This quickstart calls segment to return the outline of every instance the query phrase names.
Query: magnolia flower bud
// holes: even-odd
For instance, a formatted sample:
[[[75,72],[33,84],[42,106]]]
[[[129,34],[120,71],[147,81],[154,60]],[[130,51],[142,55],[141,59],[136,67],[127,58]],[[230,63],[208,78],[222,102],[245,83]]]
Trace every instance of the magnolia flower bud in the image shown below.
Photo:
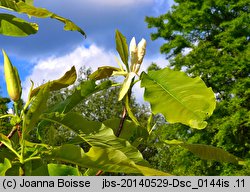
[[[13,66],[7,55],[4,50],[2,50],[4,58],[4,69],[5,79],[7,87],[7,90],[10,98],[15,102],[19,100],[21,96],[22,88],[21,89],[21,84],[18,72],[16,68],[14,67]]]
[[[144,56],[146,52],[146,40],[143,38],[139,43],[137,48],[138,50],[137,54],[138,58],[138,62],[136,63],[141,64],[142,63]]]
[[[132,70],[134,64],[136,64],[138,60],[137,51],[137,49],[135,37],[133,37],[130,43],[129,49],[130,53],[130,57],[131,61],[130,70]]]
[[[132,71],[137,74],[140,68],[141,64],[135,64],[133,67]]]

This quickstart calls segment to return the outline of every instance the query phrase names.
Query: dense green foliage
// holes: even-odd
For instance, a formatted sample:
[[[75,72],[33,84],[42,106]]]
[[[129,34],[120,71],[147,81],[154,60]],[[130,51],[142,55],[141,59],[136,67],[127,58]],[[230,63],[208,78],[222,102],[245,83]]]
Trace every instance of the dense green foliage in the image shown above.
[[[140,175],[170,175],[169,171],[175,174],[183,174],[183,166],[176,168],[170,165],[162,158],[164,166],[157,166],[167,172],[160,171],[152,167],[148,161],[152,161],[152,154],[156,152],[150,142],[156,143],[155,147],[165,151],[170,151],[169,145],[178,145],[187,149],[201,158],[220,162],[233,163],[237,166],[247,164],[247,162],[224,150],[216,147],[205,145],[209,139],[198,138],[196,133],[215,118],[209,119],[215,108],[215,96],[211,88],[206,86],[200,77],[191,78],[183,72],[173,70],[169,68],[158,69],[156,65],[152,66],[150,71],[138,74],[146,51],[146,40],[142,39],[137,45],[134,37],[128,46],[126,37],[117,30],[115,35],[116,49],[120,57],[117,68],[110,66],[101,66],[94,72],[90,74],[86,80],[80,80],[78,84],[70,89],[65,89],[69,86],[73,85],[77,78],[76,70],[74,66],[64,74],[61,78],[47,82],[35,88],[33,81],[26,103],[22,103],[21,97],[22,89],[18,72],[3,49],[5,78],[8,94],[14,105],[13,114],[1,114],[0,118],[10,123],[11,129],[9,133],[0,132],[0,171],[1,175],[85,175],[100,175],[106,172]],[[14,11],[37,17],[50,17],[65,23],[65,30],[76,30],[85,35],[83,31],[70,21],[44,9],[33,7],[33,0],[14,1],[2,0],[0,8],[8,8]],[[0,15],[4,24],[1,29],[3,35],[23,36],[32,34],[37,31],[27,30],[27,26],[32,27],[32,24],[13,18],[14,23],[8,23],[10,16]],[[144,89],[144,99],[149,102],[151,109],[148,115],[137,105],[132,97],[133,87],[138,81]],[[161,128],[155,129],[154,117],[162,117],[157,113],[161,113],[168,123],[162,121],[160,125],[169,127],[169,123],[181,123],[187,126],[182,132],[177,131],[170,134],[165,131],[160,134]],[[214,131],[209,124],[208,132],[202,132],[206,138]],[[118,83],[113,80],[116,75],[124,78],[122,82]],[[173,60],[174,63],[183,59],[176,48],[177,60]],[[177,139],[183,139],[185,135],[187,139],[183,141],[172,140],[171,136],[178,136]],[[231,99],[240,98],[236,93],[229,93]],[[193,162],[193,158],[184,158],[181,154],[182,162],[186,160]],[[175,42],[183,47],[180,43],[183,39],[178,37]],[[183,126],[178,124],[172,126],[174,130]],[[174,156],[168,156],[167,162],[173,160]],[[50,96],[55,90],[60,94]],[[189,134],[194,136],[190,141]],[[189,73],[192,68],[186,68]],[[61,94],[62,88],[66,93]],[[179,33],[174,31],[173,36]],[[224,100],[220,98],[222,105]],[[107,110],[110,105],[111,111]],[[23,31],[18,31],[17,27]],[[57,134],[62,136],[57,138]]]
[[[250,158],[249,150],[250,146],[250,71],[250,0],[216,0],[208,1],[176,0],[176,3],[169,12],[156,18],[148,17],[146,19],[149,27],[156,27],[157,31],[151,35],[152,39],[162,38],[167,41],[162,45],[161,50],[170,60],[170,65],[176,70],[184,70],[191,76],[199,76],[204,80],[207,85],[211,87],[216,94],[217,106],[213,116],[209,119],[207,128],[201,131],[194,130],[182,125],[164,125],[155,132],[155,138],[168,139],[178,139],[190,143],[197,143],[210,144],[224,149],[243,159]],[[232,175],[237,174],[246,175],[250,175],[250,170],[248,166],[237,166],[230,164],[223,164],[211,161],[203,161],[189,153],[187,150],[176,147],[165,147],[166,151],[159,147],[157,157],[153,158],[156,166],[164,170],[172,170],[175,174],[186,175]]]

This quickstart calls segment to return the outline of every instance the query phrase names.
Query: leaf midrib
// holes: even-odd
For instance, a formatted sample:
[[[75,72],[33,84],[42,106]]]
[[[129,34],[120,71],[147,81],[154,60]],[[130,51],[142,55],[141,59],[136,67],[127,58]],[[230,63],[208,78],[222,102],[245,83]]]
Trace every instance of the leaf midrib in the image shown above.
[[[193,112],[194,111],[189,109],[191,108],[189,108],[181,101],[176,97],[169,91],[164,87],[157,81],[148,75],[150,79],[158,85],[164,90],[166,91],[164,92],[166,92],[178,102],[183,106],[185,107],[183,108],[185,108],[190,112],[200,119],[200,118],[197,114]]]

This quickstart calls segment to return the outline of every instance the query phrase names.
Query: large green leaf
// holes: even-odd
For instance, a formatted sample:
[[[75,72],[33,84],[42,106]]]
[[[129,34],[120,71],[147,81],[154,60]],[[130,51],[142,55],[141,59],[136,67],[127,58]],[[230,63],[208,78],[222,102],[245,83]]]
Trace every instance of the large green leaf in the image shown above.
[[[103,124],[99,122],[91,121],[87,120],[81,115],[77,113],[72,113],[70,112],[66,114],[51,113],[49,114],[44,114],[41,118],[48,121],[52,122],[57,123],[73,131],[79,135],[84,141],[88,143],[92,146],[106,148],[111,148],[114,150],[120,150],[125,154],[132,160],[137,163],[144,164],[142,165],[148,164],[143,158],[142,154],[138,150],[138,149],[132,146],[129,142],[124,139],[116,137],[112,129],[107,127]]]
[[[77,77],[75,66],[73,66],[70,70],[65,73],[62,77],[56,80],[50,81],[32,90],[31,95],[31,97],[35,95],[39,92],[39,90],[49,85],[49,90],[52,91],[59,90],[73,84],[75,81]]]
[[[83,167],[95,169],[100,169],[104,171],[113,172],[135,173],[139,173],[139,170],[134,167],[133,166],[134,163],[124,155],[121,151],[117,150],[108,149],[108,148],[93,147],[86,153],[79,147],[78,146],[70,145],[63,145],[63,146],[56,149],[52,151],[51,158],[62,161],[78,165]]]
[[[129,120],[125,120],[123,126],[123,128],[119,136],[121,138],[123,138],[131,142],[132,142],[139,138],[144,138],[148,137],[148,133],[146,129],[137,125],[133,122]],[[120,120],[119,118],[114,118],[116,119],[110,119],[103,122],[104,125],[113,129],[114,133],[116,133],[119,126]]]
[[[4,158],[4,162],[2,163],[0,163],[0,176],[5,176],[6,171],[10,168],[11,168],[11,162],[6,158]]]
[[[188,77],[185,73],[172,70],[168,68],[164,68],[164,69],[156,71],[151,71],[147,74],[143,73],[141,77],[141,87],[145,87],[144,98],[145,100],[150,102],[153,113],[161,113],[165,116],[166,120],[170,123],[175,123],[179,122],[187,125],[193,128],[201,129],[206,127],[207,123],[205,120],[207,118],[212,114],[214,109],[216,105],[215,98],[214,94],[211,88],[207,88],[204,82],[198,77],[194,78]]]
[[[162,172],[143,166],[137,165],[124,154],[123,152],[109,148],[91,147],[89,151],[86,154],[80,146],[70,145],[64,145],[53,150],[50,155],[45,155],[49,158],[74,164],[84,167],[98,170],[102,170],[107,172],[111,172],[134,173],[139,173],[147,175],[169,175],[169,174]]]
[[[31,23],[26,21],[22,19],[9,14],[0,13],[0,34],[2,34],[8,36],[15,36],[19,37],[26,36],[33,34],[35,34],[38,30],[38,25],[35,23]]]
[[[165,143],[172,145],[180,145],[180,146],[185,148],[192,152],[194,154],[198,156],[202,159],[207,160],[213,160],[221,162],[233,163],[237,164],[243,161],[239,158],[231,154],[224,150],[223,149],[208,145],[200,144],[187,144],[180,141],[174,140],[169,140],[171,141],[166,140]]]
[[[15,11],[19,13],[23,13],[26,14],[30,16],[41,18],[46,18],[50,17],[51,18],[56,19],[64,23],[64,30],[78,31],[79,32],[84,36],[86,36],[85,32],[79,27],[71,21],[68,19],[62,17],[51,12],[46,9],[32,6],[32,2],[30,1],[26,3],[22,1],[17,2],[17,3],[14,1],[5,0],[1,0],[0,4],[0,8],[4,8]]]
[[[120,71],[121,69],[115,67],[109,66],[104,66],[100,67],[94,72],[89,76],[89,78],[94,80],[98,80],[110,77],[113,73],[115,71]]]
[[[126,40],[126,39],[123,35],[122,33],[117,30],[116,31],[116,36],[115,34],[116,44],[116,50],[117,50],[119,54],[121,59],[126,66],[127,70],[128,71],[129,71],[128,60],[128,46]]]

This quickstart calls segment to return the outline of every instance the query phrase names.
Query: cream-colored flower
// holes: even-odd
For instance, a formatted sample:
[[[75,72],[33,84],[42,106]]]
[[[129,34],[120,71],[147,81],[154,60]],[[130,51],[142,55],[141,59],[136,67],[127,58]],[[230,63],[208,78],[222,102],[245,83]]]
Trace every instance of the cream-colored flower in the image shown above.
[[[133,72],[138,73],[139,69],[145,55],[146,51],[146,40],[143,38],[139,43],[137,47],[135,37],[133,37],[130,43],[129,49],[130,53],[130,61],[131,59],[130,70]]]
[[[137,48],[138,50],[137,54],[138,58],[138,62],[136,63],[141,64],[145,55],[146,51],[146,40],[143,38],[139,43]]]
[[[130,43],[129,49],[130,53],[130,58],[131,62],[130,69],[132,71],[133,66],[137,63],[138,59],[137,53],[137,49],[135,37],[133,37]]]

